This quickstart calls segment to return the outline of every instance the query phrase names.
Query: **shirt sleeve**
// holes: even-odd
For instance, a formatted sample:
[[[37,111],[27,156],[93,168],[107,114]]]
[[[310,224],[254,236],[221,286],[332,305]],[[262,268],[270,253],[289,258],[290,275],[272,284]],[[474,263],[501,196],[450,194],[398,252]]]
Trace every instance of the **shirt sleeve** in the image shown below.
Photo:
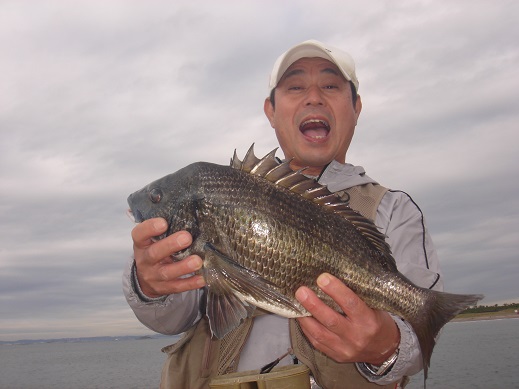
[[[386,240],[390,246],[400,272],[417,285],[423,287],[443,291],[443,282],[438,257],[431,238],[427,230],[423,214],[418,206],[409,195],[400,191],[388,191],[383,198],[379,206],[375,223],[386,236]],[[396,316],[392,315],[399,329],[401,338],[398,357],[395,363],[389,372],[382,376],[373,375],[361,363],[357,363],[357,368],[369,381],[384,385],[398,381],[403,377],[418,373],[423,367],[422,357],[417,337],[409,323]]]
[[[136,276],[134,260],[131,260],[127,265],[123,273],[123,290],[127,301],[139,321],[147,327],[156,332],[168,335],[175,335],[185,331],[198,321],[201,317],[199,310],[199,305],[202,293],[202,289],[183,292],[155,298],[149,298],[142,293]]]

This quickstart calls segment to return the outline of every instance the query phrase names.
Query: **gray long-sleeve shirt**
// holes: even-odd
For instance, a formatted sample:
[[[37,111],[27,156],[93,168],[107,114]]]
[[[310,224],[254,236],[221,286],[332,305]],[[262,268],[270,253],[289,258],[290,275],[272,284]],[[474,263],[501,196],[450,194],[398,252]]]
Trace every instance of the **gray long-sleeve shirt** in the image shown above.
[[[438,258],[431,239],[427,231],[422,213],[416,204],[406,193],[399,191],[388,191],[384,196],[378,208],[375,223],[385,235],[400,272],[417,285],[443,291],[443,283]],[[199,307],[202,294],[201,290],[191,291],[155,299],[148,299],[140,292],[132,260],[126,268],[123,277],[123,290],[128,302],[138,319],[149,328],[163,334],[178,334],[188,329],[202,317]],[[288,326],[288,319],[275,315],[263,315],[256,318],[252,331],[240,357],[239,371],[257,369],[284,354],[290,346]],[[393,316],[401,335],[400,348],[397,361],[389,373],[380,377],[372,375],[359,364],[359,371],[371,381],[382,384],[394,382],[404,376],[417,373],[422,367],[422,359],[417,338],[409,324],[398,318]],[[367,175],[362,167],[333,161],[325,170],[318,181],[326,185],[333,192],[368,183],[377,183]],[[291,362],[287,357],[281,364]]]

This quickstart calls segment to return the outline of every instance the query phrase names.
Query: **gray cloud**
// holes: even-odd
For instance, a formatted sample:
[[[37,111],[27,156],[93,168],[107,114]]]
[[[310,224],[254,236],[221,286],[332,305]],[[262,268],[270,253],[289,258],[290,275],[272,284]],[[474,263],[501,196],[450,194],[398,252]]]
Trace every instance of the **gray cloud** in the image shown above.
[[[518,214],[517,114],[519,49],[516,42],[518,6],[514,1],[460,1],[442,4],[431,1],[380,1],[377,6],[330,0],[320,2],[267,0],[246,2],[222,1],[201,3],[156,1],[152,7],[139,1],[88,2],[44,1],[36,3],[5,1],[0,4],[0,85],[0,214],[0,340],[146,333],[126,305],[121,290],[121,272],[131,254],[131,223],[125,215],[127,195],[151,181],[199,159],[225,164],[236,147],[241,156],[254,141],[259,155],[275,147],[277,141],[262,111],[269,71],[276,57],[291,45],[312,37],[349,50],[356,59],[364,108],[347,160],[366,167],[368,174],[387,186],[409,192],[423,210],[441,257],[448,291],[485,293],[487,303],[518,299],[516,279]]]

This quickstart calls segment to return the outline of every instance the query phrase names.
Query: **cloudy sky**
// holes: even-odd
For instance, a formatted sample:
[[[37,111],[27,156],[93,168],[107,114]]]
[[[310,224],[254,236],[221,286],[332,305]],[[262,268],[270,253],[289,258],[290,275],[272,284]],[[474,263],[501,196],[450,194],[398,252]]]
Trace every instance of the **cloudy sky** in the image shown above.
[[[338,0],[310,1],[1,1],[0,9],[0,340],[136,334],[150,333],[136,320],[121,292],[121,271],[132,254],[130,234],[133,225],[126,215],[126,196],[151,181],[198,160],[227,164],[235,147],[242,156],[253,141],[259,155],[276,147],[276,139],[262,111],[269,71],[276,57],[292,45],[313,38],[345,49],[355,57],[364,107],[347,160],[365,167],[369,175],[390,188],[406,190],[421,206],[442,261],[447,291],[483,293],[487,304],[519,300],[519,233],[519,72],[519,3],[515,1],[416,1],[394,0],[367,2]]]

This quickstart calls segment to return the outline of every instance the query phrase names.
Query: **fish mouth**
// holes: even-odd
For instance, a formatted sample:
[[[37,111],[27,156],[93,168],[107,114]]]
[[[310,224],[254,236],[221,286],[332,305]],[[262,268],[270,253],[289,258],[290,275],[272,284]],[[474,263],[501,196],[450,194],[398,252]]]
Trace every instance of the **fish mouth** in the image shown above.
[[[133,221],[133,222],[137,224],[142,222],[144,219],[144,218],[140,211],[136,210],[135,211],[130,208],[126,211],[127,216]]]
[[[307,139],[314,142],[320,142],[326,140],[329,134],[331,129],[330,125],[327,120],[319,118],[312,118],[303,121],[299,126],[299,130],[303,135]]]
[[[134,215],[131,209],[127,209],[126,214],[132,222],[137,223]]]

